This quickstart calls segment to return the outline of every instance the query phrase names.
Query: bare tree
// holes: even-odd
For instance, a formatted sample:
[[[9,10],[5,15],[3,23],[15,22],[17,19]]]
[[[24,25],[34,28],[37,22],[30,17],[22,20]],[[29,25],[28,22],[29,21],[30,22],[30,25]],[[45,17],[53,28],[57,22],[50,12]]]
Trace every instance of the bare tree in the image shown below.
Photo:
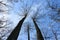
[[[28,24],[27,23],[27,28],[28,40],[30,40],[30,30],[32,33],[33,28],[31,28],[31,26],[29,22],[27,22]]]
[[[32,19],[35,26],[35,27],[37,34],[37,40],[44,40],[44,38],[41,32],[41,31],[38,26],[36,22],[38,17],[39,12],[37,11],[39,11],[39,7],[38,7],[36,12],[35,15],[33,15]]]
[[[23,8],[23,10],[22,14],[24,15],[21,15],[25,17],[22,18],[22,21],[21,19],[15,28],[11,33],[7,39],[8,40],[17,40],[19,33],[21,29],[22,25],[24,21],[28,15],[29,10],[30,12],[31,5],[28,9],[27,5],[27,4],[21,8]],[[20,13],[19,16],[21,16]]]
[[[29,31],[30,29],[28,24],[27,28],[28,36],[28,40],[30,40],[30,32]]]
[[[8,40],[17,40],[19,33],[21,29],[21,27],[27,15],[25,15],[25,17],[21,20],[19,22],[15,28],[11,33],[7,39]]]
[[[23,23],[26,18],[28,13],[30,9],[29,7],[28,9],[26,8],[27,6],[26,4],[26,7],[24,7],[24,16],[23,14],[24,18],[23,16],[22,21],[21,19],[15,28],[8,37],[7,40],[17,40],[19,33],[21,29]],[[7,6],[7,5],[1,2],[0,3],[1,4],[2,4],[6,6]],[[1,12],[4,12],[2,9]]]
[[[25,31],[28,35],[28,40],[30,40],[30,26],[29,22],[26,23],[25,21],[24,25],[26,25],[25,29],[27,29]]]
[[[30,22],[25,22],[24,25],[24,29],[25,27],[24,33],[27,33],[28,37],[28,40],[30,40],[31,36],[30,37],[30,32],[33,32],[34,28],[33,30],[33,26],[31,26]],[[34,39],[37,40],[35,38],[31,38],[34,40]]]
[[[39,28],[35,20],[33,19],[34,24],[37,32],[37,40],[44,40],[43,36],[40,29]]]

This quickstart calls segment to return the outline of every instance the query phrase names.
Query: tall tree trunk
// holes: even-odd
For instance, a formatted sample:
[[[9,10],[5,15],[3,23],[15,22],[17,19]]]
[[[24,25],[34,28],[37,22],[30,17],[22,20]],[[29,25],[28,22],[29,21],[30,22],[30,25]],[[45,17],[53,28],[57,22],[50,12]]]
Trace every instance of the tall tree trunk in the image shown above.
[[[26,17],[26,16],[21,20],[20,20],[16,27],[11,33],[7,39],[8,40],[17,40],[19,33],[21,29],[21,27]]]
[[[28,31],[27,29],[28,33],[28,40],[30,40],[30,36],[29,29],[29,25],[28,27]]]
[[[40,30],[37,24],[33,18],[33,20],[37,33],[37,40],[44,40],[44,39]]]

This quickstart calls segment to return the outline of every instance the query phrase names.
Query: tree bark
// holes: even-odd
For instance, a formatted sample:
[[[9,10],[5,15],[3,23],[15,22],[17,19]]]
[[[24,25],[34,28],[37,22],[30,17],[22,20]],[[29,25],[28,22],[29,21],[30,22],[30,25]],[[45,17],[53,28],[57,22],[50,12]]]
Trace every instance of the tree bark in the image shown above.
[[[29,29],[29,25],[28,27],[28,31],[27,29],[28,33],[28,40],[30,40],[30,36]]]
[[[17,40],[19,33],[21,29],[23,23],[26,17],[26,16],[20,21],[19,22],[16,27],[11,33],[7,39],[8,40]]]
[[[42,35],[41,30],[39,29],[37,24],[33,18],[33,20],[37,33],[37,40],[44,40],[43,36]]]

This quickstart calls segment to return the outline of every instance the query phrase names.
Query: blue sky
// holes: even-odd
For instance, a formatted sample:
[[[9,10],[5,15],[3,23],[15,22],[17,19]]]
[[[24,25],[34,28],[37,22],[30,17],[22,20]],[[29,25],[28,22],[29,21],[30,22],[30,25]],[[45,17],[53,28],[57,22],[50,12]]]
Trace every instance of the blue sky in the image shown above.
[[[60,22],[56,22],[56,21],[54,21],[54,18],[56,18],[56,19],[58,18],[58,19],[60,19],[60,15],[59,16],[57,15],[57,11],[52,10],[48,5],[48,3],[47,0],[22,0],[21,1],[19,0],[18,2],[13,2],[13,3],[7,2],[8,5],[11,6],[12,8],[8,8],[10,11],[8,11],[9,14],[8,14],[8,19],[10,19],[13,23],[14,27],[11,28],[14,28],[18,23],[24,16],[20,16],[20,15],[24,15],[24,9],[26,9],[26,8],[29,9],[29,7],[31,6],[30,10],[29,10],[27,18],[25,19],[24,23],[23,22],[22,29],[21,29],[21,32],[19,33],[19,36],[17,40],[28,40],[28,37],[27,37],[27,32],[25,32],[26,29],[25,28],[26,28],[26,25],[23,24],[26,24],[26,22],[28,23],[29,22],[33,30],[32,30],[33,32],[31,32],[31,30],[30,30],[30,38],[31,40],[38,40],[36,39],[37,37],[36,37],[36,31],[34,27],[34,24],[31,18],[31,17],[34,17],[35,14],[38,14],[37,17],[36,21],[38,25],[41,30],[41,31],[44,37],[50,37],[51,36],[51,38],[49,39],[44,38],[45,40],[55,40],[55,35],[53,34],[52,29],[54,30],[54,32],[56,32],[56,33],[60,31],[59,29],[60,29],[59,27],[60,27],[59,23],[60,24]],[[48,0],[50,4],[50,6],[52,6],[56,8],[55,10],[60,8],[60,0]],[[57,38],[60,40],[60,36],[57,35]],[[36,13],[37,11],[38,10],[38,13]],[[56,31],[56,30],[59,30],[59,31]],[[51,18],[53,18],[52,20]],[[26,6],[26,5],[28,5]],[[19,14],[21,14],[19,15]],[[57,8],[56,7],[57,7]],[[38,9],[39,9],[39,10]],[[52,16],[51,16],[52,15]],[[53,26],[53,27],[52,27]],[[25,33],[24,33],[25,32]]]
[[[48,7],[48,2],[46,0],[24,0],[21,2],[20,1],[16,3],[14,1],[12,7],[13,7],[13,10],[10,11],[10,14],[13,16],[14,15],[14,17],[11,17],[11,18],[14,21],[14,24],[17,24],[19,20],[19,18],[21,18],[21,16],[18,15],[18,12],[19,14],[22,15],[24,8],[27,8],[28,7],[28,8],[31,6],[31,8],[28,14],[28,16],[27,16],[26,20],[24,21],[24,24],[25,22],[29,22],[32,23],[32,25],[33,25],[33,23],[31,17],[33,17],[33,15],[35,15],[36,11],[37,11],[37,9],[39,9],[39,11],[38,11],[38,16],[37,15],[38,18],[37,21],[36,21],[40,29],[40,28],[44,37],[46,36],[46,37],[50,37],[51,36],[51,38],[50,39],[45,39],[45,40],[50,40],[51,39],[51,40],[55,40],[55,38],[53,32],[52,32],[52,29],[55,31],[58,30],[60,25],[59,24],[60,22],[57,22],[51,19],[49,15],[55,15],[56,16],[55,14],[57,14],[57,12]],[[27,40],[28,38],[27,38],[27,34],[24,34],[24,31],[25,30],[24,27],[26,27],[26,26],[22,26],[21,32],[18,38],[18,40],[22,39],[21,40]],[[60,8],[60,1],[59,0],[48,0],[51,6],[55,7],[55,6],[57,6],[57,9]],[[30,36],[31,36],[31,40],[33,40],[34,39],[34,40],[37,40],[37,39],[35,39],[36,38],[35,35],[36,35],[36,32],[35,29],[33,30],[33,32],[30,33]],[[53,25],[53,27],[50,26]],[[31,27],[34,28],[34,26]],[[15,23],[16,20],[17,22]],[[26,7],[27,4],[27,7]],[[31,22],[30,22],[31,19]],[[58,38],[58,35],[57,35]],[[56,4],[58,4],[56,5]],[[11,12],[12,11],[12,13]],[[12,14],[14,14],[12,15]],[[15,16],[15,15],[17,15]],[[58,31],[56,33],[57,33]],[[33,33],[31,34],[31,33]],[[20,36],[20,35],[22,35]],[[32,38],[34,38],[32,39]],[[23,34],[22,34],[23,33]],[[34,34],[34,35],[33,35]],[[33,36],[32,36],[33,35]]]

